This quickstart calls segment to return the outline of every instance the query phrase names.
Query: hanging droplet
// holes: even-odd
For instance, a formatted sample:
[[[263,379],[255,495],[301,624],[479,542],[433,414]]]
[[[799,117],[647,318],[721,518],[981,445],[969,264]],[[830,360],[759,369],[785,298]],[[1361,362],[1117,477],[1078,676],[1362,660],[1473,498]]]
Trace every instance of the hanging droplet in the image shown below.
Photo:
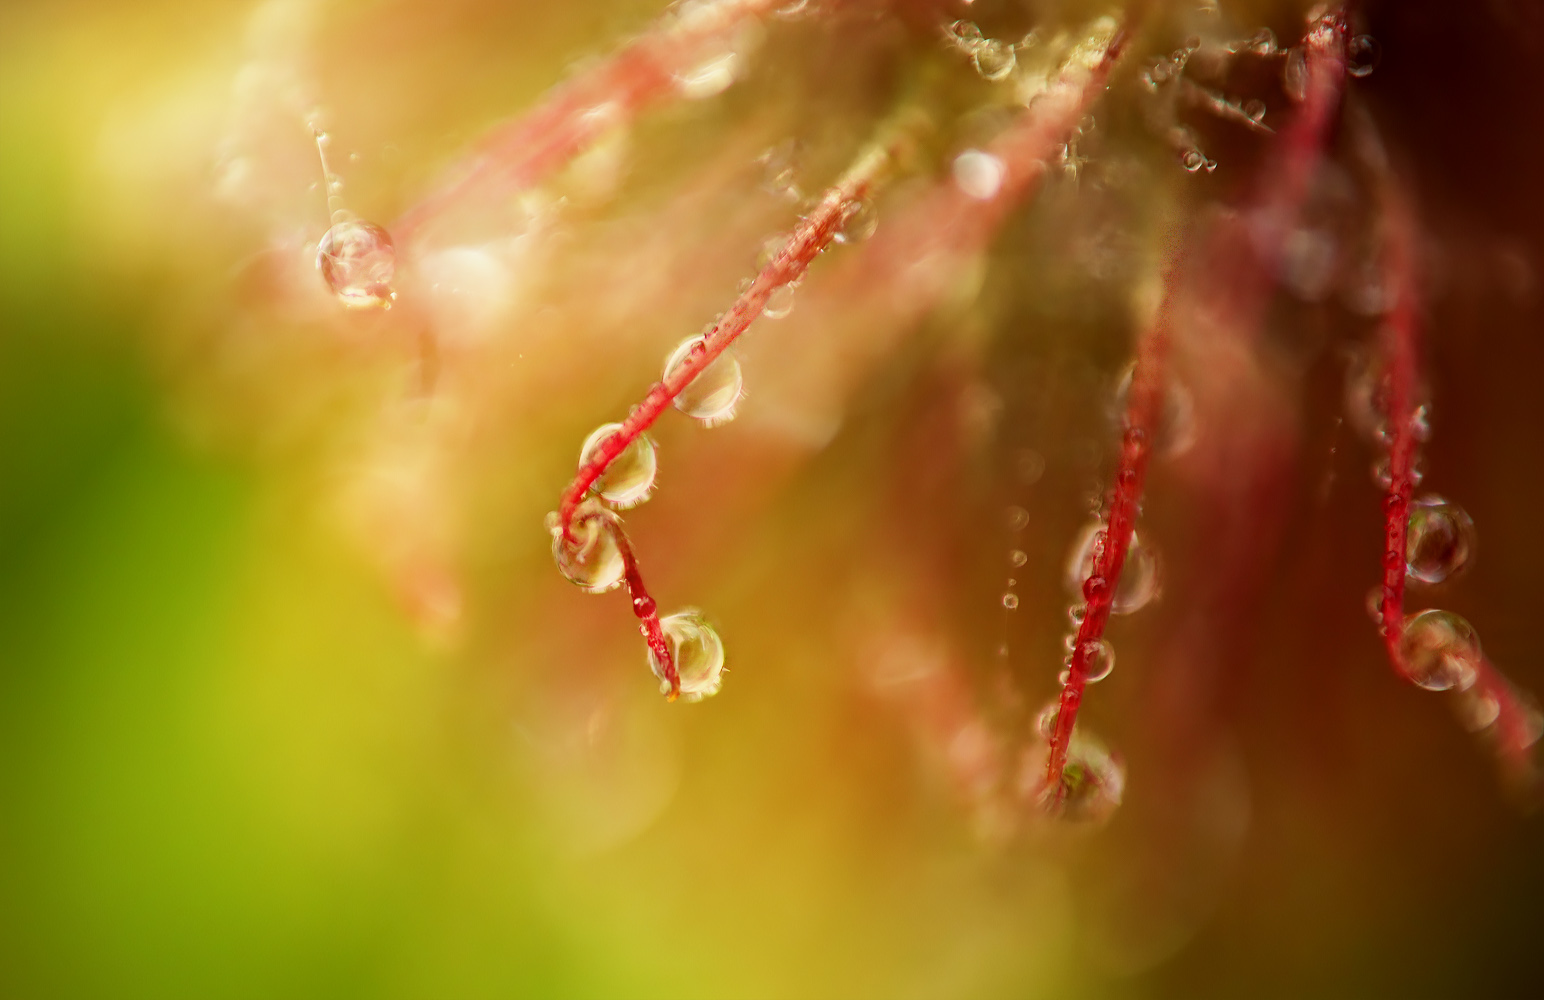
[[[1001,602],[1003,607],[1009,610],[1013,610],[1018,608],[1020,601],[1019,597],[1015,594],[1011,592],[1007,592],[1002,597]]]
[[[998,40],[989,40],[976,45],[972,52],[972,61],[978,73],[985,79],[992,82],[1000,81],[1008,77],[1016,67],[1016,55],[1013,47]]]
[[[1111,603],[1111,611],[1115,614],[1128,614],[1139,610],[1158,595],[1159,579],[1156,555],[1140,539],[1135,530],[1131,536],[1119,581]],[[1105,543],[1103,523],[1093,522],[1079,535],[1067,565],[1066,580],[1069,591],[1075,595],[1081,594],[1088,600],[1094,600],[1089,594],[1087,584],[1097,579],[1102,587],[1108,587],[1103,578],[1093,576],[1095,563]]]
[[[1098,638],[1084,643],[1083,650],[1085,657],[1085,683],[1096,683],[1105,679],[1112,673],[1115,660],[1114,648],[1106,639]]]
[[[768,192],[795,203],[804,197],[798,181],[798,165],[800,154],[798,141],[790,138],[783,141],[763,152],[759,158],[763,171],[763,188]]]
[[[973,22],[966,20],[956,20],[949,25],[947,31],[949,37],[956,45],[968,51],[972,50],[983,41],[983,36],[979,27]]]
[[[696,609],[687,609],[662,618],[660,624],[670,649],[679,680],[681,697],[688,702],[695,702],[718,693],[722,685],[725,660],[724,647],[717,633]],[[662,689],[668,690],[663,665],[651,648],[649,655],[650,668],[661,681]]]
[[[590,593],[605,593],[621,585],[625,570],[625,563],[615,534],[620,524],[618,517],[591,498],[579,505],[575,513],[571,531],[572,540],[565,539],[559,518],[555,512],[548,515],[546,523],[552,538],[552,553],[557,567],[566,579]]]
[[[1038,808],[1055,819],[1075,823],[1100,823],[1109,819],[1122,802],[1126,773],[1121,762],[1096,739],[1075,730],[1069,744],[1059,786],[1047,786],[1045,779],[1048,744],[1038,741],[1025,756],[1019,786],[1030,794]]]
[[[952,166],[952,173],[955,184],[964,193],[973,199],[985,201],[996,197],[1000,190],[1006,173],[1006,166],[999,157],[977,149],[967,149],[955,157]]]
[[[1383,623],[1383,591],[1381,585],[1374,585],[1368,592],[1365,598],[1365,607],[1369,616],[1375,625],[1381,627]]]
[[[847,244],[861,242],[872,236],[877,229],[878,217],[872,202],[867,199],[859,199],[847,204],[843,222],[833,238],[835,242]]]
[[[1048,702],[1035,717],[1034,730],[1042,739],[1048,741],[1053,738],[1055,729],[1060,713],[1060,698]]]
[[[346,220],[333,225],[320,240],[316,265],[328,287],[345,305],[354,308],[389,308],[396,295],[392,287],[395,269],[395,249],[389,233],[380,226],[360,220]]]
[[[1023,567],[1028,562],[1028,557],[1026,553],[1021,550],[1014,549],[1009,553],[1009,563],[1014,567]]]
[[[1400,658],[1407,677],[1418,686],[1432,691],[1465,690],[1474,684],[1482,654],[1477,633],[1467,620],[1451,612],[1430,608],[1408,618],[1399,641]]]
[[[623,449],[591,486],[591,490],[603,500],[617,508],[632,507],[646,500],[652,491],[657,469],[657,458],[654,442],[646,434],[641,434]],[[596,429],[586,440],[581,450],[579,465],[586,465],[605,441],[622,428],[621,423],[607,423]]]
[[[1296,46],[1289,51],[1283,70],[1283,86],[1287,96],[1297,103],[1301,103],[1306,99],[1308,84],[1308,70],[1305,49],[1301,46]]]
[[[1415,440],[1423,443],[1429,440],[1431,435],[1430,408],[1428,404],[1422,403],[1413,410],[1410,419],[1410,431]]]
[[[1480,685],[1474,685],[1467,690],[1454,692],[1452,706],[1461,726],[1467,731],[1473,733],[1483,732],[1495,724],[1500,714],[1500,703],[1494,693]]]
[[[768,296],[762,312],[767,319],[779,319],[784,318],[792,312],[796,298],[795,287],[791,284],[778,285]]]
[[[1154,451],[1169,458],[1184,453],[1194,444],[1196,436],[1195,407],[1192,395],[1184,384],[1171,378],[1166,381],[1163,403],[1153,441]],[[1130,393],[1137,363],[1133,362],[1124,369],[1115,389],[1111,407],[1114,419],[1122,430],[1132,429],[1129,420]]]
[[[1350,41],[1347,52],[1349,75],[1360,78],[1368,77],[1377,67],[1381,59],[1381,47],[1374,37],[1365,34],[1356,36]]]
[[[703,421],[707,426],[715,426],[733,419],[736,406],[743,390],[743,378],[739,362],[726,351],[715,359],[684,387],[674,400],[674,405],[687,415]],[[706,338],[699,336],[685,339],[667,359],[663,375],[667,380],[692,358],[694,350]]]
[[[1428,494],[1411,501],[1406,546],[1407,574],[1411,579],[1424,583],[1441,583],[1466,565],[1473,552],[1475,535],[1473,522],[1462,508],[1434,494]]]

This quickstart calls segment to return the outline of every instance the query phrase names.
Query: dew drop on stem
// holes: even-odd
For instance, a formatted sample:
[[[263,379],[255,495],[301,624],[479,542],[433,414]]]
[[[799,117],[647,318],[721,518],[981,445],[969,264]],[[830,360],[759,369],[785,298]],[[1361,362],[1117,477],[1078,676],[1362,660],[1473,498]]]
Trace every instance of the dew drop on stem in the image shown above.
[[[652,491],[656,477],[657,459],[654,442],[646,434],[640,434],[613,460],[591,486],[591,490],[607,503],[619,508],[632,507],[646,500]],[[582,445],[579,466],[587,464],[608,438],[623,428],[621,423],[608,423],[598,427]]]
[[[687,609],[662,618],[660,624],[673,659],[679,680],[681,697],[688,702],[699,701],[718,693],[722,685],[725,662],[723,643],[716,631],[696,609]],[[651,648],[649,654],[650,667],[661,682],[662,690],[669,690],[663,665]]]
[[[727,351],[720,355],[684,387],[674,400],[676,408],[711,427],[732,420],[743,389],[743,375],[738,361]],[[664,377],[668,379],[692,358],[695,349],[704,342],[705,337],[697,336],[682,341],[665,362]]]
[[[861,198],[849,203],[845,208],[844,220],[833,238],[835,242],[846,244],[862,242],[872,236],[877,229],[878,217],[873,204],[869,199]]]
[[[1084,644],[1083,650],[1085,658],[1085,683],[1096,683],[1105,679],[1113,672],[1115,657],[1113,646],[1104,638],[1090,640]]]
[[[1115,614],[1133,613],[1150,603],[1158,594],[1158,570],[1156,556],[1134,530],[1131,535],[1123,568],[1111,602],[1111,611]],[[1069,592],[1091,601],[1095,599],[1090,593],[1089,585],[1099,581],[1094,589],[1102,596],[1109,584],[1102,576],[1094,577],[1094,568],[1105,544],[1105,528],[1101,522],[1093,522],[1085,528],[1076,541],[1067,565],[1066,582]]]
[[[1194,444],[1196,435],[1195,404],[1189,389],[1179,381],[1170,379],[1165,382],[1163,402],[1154,439],[1154,450],[1168,458],[1184,453]],[[1128,419],[1130,394],[1135,374],[1135,361],[1124,369],[1115,389],[1111,406],[1112,415],[1118,426],[1125,430],[1131,429]]]
[[[572,540],[565,539],[557,513],[548,514],[547,527],[552,536],[552,554],[560,573],[572,583],[589,593],[604,593],[614,589],[622,583],[625,571],[625,562],[615,535],[618,520],[615,514],[591,499],[583,502],[576,512],[571,528]]]
[[[796,298],[796,292],[793,284],[785,284],[777,287],[769,295],[763,308],[762,314],[769,319],[782,319],[789,315],[793,310]]]
[[[1474,549],[1475,533],[1473,522],[1461,507],[1434,494],[1427,494],[1412,501],[1409,514],[1406,554],[1408,577],[1418,582],[1433,584],[1442,582],[1461,570],[1468,562]]]
[[[1045,784],[1048,744],[1039,741],[1024,758],[1019,785],[1043,813],[1064,822],[1080,824],[1095,824],[1107,821],[1118,808],[1123,798],[1126,776],[1123,764],[1093,737],[1075,731],[1069,744],[1066,761],[1057,787]]]
[[[1408,618],[1399,639],[1400,660],[1409,680],[1421,688],[1434,691],[1465,690],[1472,686],[1477,676],[1481,655],[1479,638],[1471,624],[1461,616],[1444,610],[1426,609]]]
[[[361,220],[346,220],[333,225],[323,236],[318,247],[317,266],[327,286],[349,308],[389,308],[396,296],[392,286],[395,270],[395,249],[389,233],[380,226]]]
[[[972,52],[972,63],[982,78],[992,82],[996,82],[1006,79],[1016,68],[1016,55],[1013,47],[1003,42],[995,40],[986,40],[975,46]]]
[[[1364,78],[1372,74],[1381,60],[1381,47],[1374,37],[1365,34],[1356,36],[1350,41],[1347,52],[1348,62],[1347,70],[1352,77]]]

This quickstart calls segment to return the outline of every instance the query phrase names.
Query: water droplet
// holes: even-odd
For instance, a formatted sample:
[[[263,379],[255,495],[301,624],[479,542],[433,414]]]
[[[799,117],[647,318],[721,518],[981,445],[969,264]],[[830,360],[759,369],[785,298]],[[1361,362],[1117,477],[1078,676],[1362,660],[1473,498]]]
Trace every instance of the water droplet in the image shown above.
[[[347,306],[353,308],[388,308],[396,296],[392,286],[395,269],[395,249],[389,233],[380,226],[360,220],[347,220],[332,226],[319,242],[317,266],[329,288]]]
[[[1083,645],[1086,668],[1085,679],[1086,683],[1096,683],[1105,679],[1112,673],[1115,660],[1114,648],[1107,640],[1100,638],[1090,640]]]
[[[1069,606],[1067,614],[1070,622],[1074,629],[1079,628],[1086,616],[1086,605],[1080,603]]]
[[[1003,595],[1001,601],[1003,607],[1009,610],[1013,610],[1018,608],[1020,601],[1019,597],[1015,593],[1008,592]]]
[[[1034,729],[1042,739],[1049,741],[1054,735],[1055,728],[1060,712],[1060,698],[1053,700],[1041,709],[1035,718]]]
[[[1012,506],[1007,509],[1007,524],[1010,531],[1017,532],[1021,531],[1028,525],[1030,518],[1028,511],[1018,506]]]
[[[1111,611],[1115,614],[1128,614],[1137,611],[1156,597],[1160,588],[1156,555],[1141,540],[1138,533],[1133,531],[1117,588],[1111,603]],[[1093,577],[1095,563],[1104,543],[1104,525],[1094,521],[1084,529],[1074,545],[1067,567],[1066,583],[1071,594],[1081,594],[1089,601],[1093,600],[1088,585],[1097,579],[1099,583],[1095,589],[1101,594],[1108,588],[1104,577]]]
[[[872,202],[867,199],[859,199],[847,204],[843,222],[833,238],[836,242],[845,244],[862,242],[872,236],[877,229],[878,217]]]
[[[575,512],[572,528],[573,541],[565,541],[557,513],[549,514],[546,524],[552,536],[552,553],[557,567],[566,579],[590,593],[603,593],[615,589],[623,580],[625,565],[615,534],[620,522],[615,514],[592,499],[583,502]]]
[[[708,426],[716,426],[734,419],[736,405],[742,394],[743,376],[738,361],[727,351],[721,354],[686,385],[674,400],[675,407],[690,416],[703,421]],[[663,374],[667,380],[690,360],[698,346],[706,340],[702,335],[683,340],[667,359]]]
[[[996,197],[1000,190],[1006,171],[1003,161],[995,156],[977,149],[966,149],[955,158],[952,165],[953,179],[961,191],[973,199],[985,201]]]
[[[769,295],[763,308],[763,315],[769,319],[780,319],[789,315],[794,308],[795,300],[795,290],[792,284],[784,284],[774,289]]]
[[[1020,550],[1012,550],[1009,555],[1010,564],[1015,567],[1023,567],[1027,562],[1028,558],[1026,553]]]
[[[1480,685],[1475,685],[1467,690],[1453,693],[1453,709],[1462,727],[1468,732],[1479,733],[1491,727],[1499,719],[1500,705],[1494,693]]]
[[[1058,683],[1064,687],[1070,682],[1071,677],[1071,673],[1069,669],[1063,669],[1058,676]]]
[[[954,43],[967,50],[971,50],[983,41],[983,36],[979,27],[973,22],[966,20],[956,20],[947,27],[948,35]]]
[[[1168,458],[1184,453],[1194,444],[1196,435],[1195,408],[1192,395],[1185,385],[1171,378],[1166,383],[1162,410],[1158,418],[1159,422],[1154,439],[1154,450]],[[1130,395],[1137,363],[1133,362],[1124,369],[1115,389],[1111,407],[1113,417],[1119,427],[1128,432],[1136,429],[1128,422]]]
[[[1262,28],[1247,42],[1245,51],[1261,56],[1268,56],[1274,54],[1278,51],[1276,37],[1269,28]]]
[[[972,61],[978,73],[985,79],[992,82],[1000,81],[1008,77],[1016,67],[1016,55],[1013,47],[998,40],[989,40],[976,45],[972,53]]]
[[[1412,501],[1409,513],[1406,554],[1408,577],[1419,582],[1435,584],[1447,579],[1466,565],[1474,548],[1475,533],[1473,522],[1461,507],[1434,494],[1428,494]]]
[[[1431,435],[1430,409],[1428,404],[1422,403],[1413,411],[1410,420],[1410,430],[1415,440],[1423,443],[1429,440]]]
[[[797,202],[804,197],[798,183],[798,166],[800,151],[797,141],[793,139],[786,139],[762,153],[759,160],[763,168],[763,188],[769,192],[792,202]]]
[[[1049,748],[1047,743],[1038,741],[1024,757],[1019,786],[1031,795],[1039,809],[1065,822],[1097,824],[1109,820],[1122,801],[1126,776],[1122,763],[1095,738],[1076,730],[1069,743],[1066,761],[1060,781],[1060,805],[1056,788],[1045,785],[1045,770]]]
[[[680,684],[680,694],[687,702],[695,702],[718,693],[722,685],[725,660],[724,647],[717,633],[696,609],[687,609],[662,618],[660,623],[673,658]],[[651,670],[664,682],[663,665],[651,649],[648,654]]]
[[[1251,100],[1243,105],[1241,109],[1248,118],[1256,123],[1262,123],[1267,112],[1267,107],[1263,101],[1257,100]]]
[[[591,488],[601,499],[618,508],[632,507],[646,500],[652,491],[657,469],[657,458],[654,442],[647,435],[641,434],[622,451],[596,480]],[[579,464],[583,467],[610,436],[622,428],[621,423],[608,423],[599,427],[587,438],[582,447]]]
[[[1381,46],[1371,35],[1357,35],[1350,41],[1348,49],[1348,71],[1352,77],[1363,78],[1369,76],[1377,67],[1381,59]]]
[[[1305,49],[1301,46],[1296,46],[1289,51],[1283,70],[1283,86],[1286,93],[1295,103],[1302,103],[1307,97],[1308,73]]]
[[[1428,690],[1441,691],[1453,689],[1466,690],[1474,683],[1481,657],[1480,643],[1476,632],[1467,620],[1451,612],[1429,608],[1408,618],[1399,641],[1400,656],[1408,678],[1416,685]]]

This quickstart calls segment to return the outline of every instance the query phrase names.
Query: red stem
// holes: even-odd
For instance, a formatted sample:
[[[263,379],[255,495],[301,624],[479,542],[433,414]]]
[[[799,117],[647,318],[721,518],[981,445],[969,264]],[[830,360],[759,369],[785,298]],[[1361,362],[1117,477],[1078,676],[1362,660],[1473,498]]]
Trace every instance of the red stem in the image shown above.
[[[721,0],[712,8],[687,24],[665,21],[598,64],[558,86],[535,109],[495,131],[484,140],[459,177],[403,214],[390,229],[400,245],[406,245],[420,228],[489,184],[515,189],[531,187],[561,168],[609,130],[676,90],[678,77],[690,70],[707,45],[730,34],[744,20],[765,14],[782,0]]]
[[[1387,424],[1390,483],[1384,500],[1385,528],[1380,629],[1391,664],[1402,677],[1411,676],[1400,649],[1405,620],[1403,608],[1406,580],[1409,511],[1415,483],[1414,468],[1420,445],[1415,430],[1421,378],[1420,358],[1421,332],[1418,310],[1418,273],[1414,257],[1415,225],[1407,200],[1391,179],[1385,181],[1385,277],[1396,298],[1392,311],[1380,332],[1384,366],[1384,411]],[[1482,655],[1471,692],[1494,701],[1499,711],[1494,723],[1497,751],[1515,773],[1526,774],[1531,766],[1531,748],[1538,738],[1536,717],[1499,670]]]
[[[1180,270],[1176,265],[1165,284],[1165,299],[1152,331],[1144,337],[1133,377],[1115,483],[1105,528],[1105,542],[1084,585],[1085,612],[1079,627],[1048,750],[1045,780],[1052,810],[1061,807],[1067,790],[1062,781],[1072,737],[1087,684],[1088,659],[1104,633],[1129,548],[1151,454],[1153,436],[1163,400],[1170,314]],[[1239,267],[1250,255],[1235,243],[1238,232],[1224,229],[1207,249],[1213,273],[1228,274],[1233,285],[1224,295],[1238,313],[1253,312],[1265,301],[1290,226],[1294,224],[1322,149],[1327,128],[1338,106],[1346,70],[1347,26],[1343,12],[1336,9],[1311,21],[1304,37],[1306,82],[1302,105],[1277,142],[1280,153],[1268,175],[1256,216],[1252,252],[1258,266]]]
[[[642,577],[637,558],[631,543],[619,519],[611,511],[592,510],[590,516],[601,520],[603,529],[609,531],[618,547],[624,564],[624,578],[631,598],[634,614],[639,618],[639,628],[649,648],[662,666],[663,678],[668,685],[667,698],[673,702],[678,697],[680,688],[679,674],[661,624],[656,602],[649,593]]]

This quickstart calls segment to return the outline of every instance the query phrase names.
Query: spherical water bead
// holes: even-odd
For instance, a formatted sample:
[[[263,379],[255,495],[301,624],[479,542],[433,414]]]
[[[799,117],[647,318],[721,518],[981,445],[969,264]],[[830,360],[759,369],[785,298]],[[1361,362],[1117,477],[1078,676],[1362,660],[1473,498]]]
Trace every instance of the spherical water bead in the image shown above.
[[[662,618],[660,622],[679,678],[681,696],[691,703],[717,694],[722,685],[725,661],[724,647],[717,633],[696,609],[688,609]],[[662,690],[668,690],[663,664],[651,649],[648,654],[651,668],[661,682]]]
[[[1483,732],[1495,724],[1500,714],[1500,703],[1494,693],[1480,685],[1475,685],[1467,690],[1454,692],[1452,696],[1452,707],[1462,727],[1467,731],[1473,733]]]
[[[1113,647],[1106,639],[1090,639],[1084,644],[1085,662],[1085,683],[1096,683],[1105,679],[1113,672],[1115,657]]]
[[[1410,507],[1406,548],[1407,574],[1412,580],[1433,584],[1442,582],[1464,567],[1472,555],[1475,537],[1473,522],[1462,508],[1433,493],[1413,500]]]
[[[1053,737],[1060,713],[1060,699],[1058,698],[1048,703],[1037,715],[1034,724],[1035,732],[1043,739],[1049,742]]]
[[[592,499],[582,503],[576,511],[572,525],[573,541],[565,540],[558,514],[548,514],[547,526],[552,535],[552,553],[558,568],[566,579],[590,593],[603,593],[615,589],[624,580],[625,564],[615,532],[619,529],[619,518]]]
[[[878,217],[872,202],[867,199],[860,199],[848,204],[843,222],[833,237],[835,242],[846,244],[862,242],[872,236],[877,229]]]
[[[1427,690],[1440,691],[1455,689],[1466,690],[1474,684],[1482,654],[1477,633],[1465,619],[1455,613],[1429,608],[1408,618],[1399,641],[1400,657],[1407,675],[1414,684]]]
[[[1196,436],[1195,405],[1192,395],[1183,383],[1170,379],[1165,382],[1163,402],[1153,440],[1154,453],[1172,457],[1184,453],[1194,444]],[[1112,402],[1112,414],[1121,428],[1129,429],[1128,415],[1130,395],[1135,373],[1136,362],[1126,366],[1116,386]]]
[[[1021,550],[1014,549],[1009,553],[1009,563],[1014,567],[1022,567],[1026,565],[1028,560],[1027,554]]]
[[[1360,35],[1353,38],[1349,44],[1347,52],[1348,60],[1348,73],[1354,77],[1361,78],[1369,76],[1377,67],[1381,59],[1381,48],[1375,38],[1369,35]]]
[[[1392,488],[1393,480],[1391,461],[1389,455],[1383,455],[1374,460],[1371,473],[1373,479],[1381,489],[1388,490]],[[1409,472],[1409,476],[1412,486],[1418,486],[1424,479],[1423,461],[1420,455],[1416,455],[1413,460]]]
[[[1007,78],[1016,67],[1016,55],[1013,47],[998,40],[988,40],[977,45],[972,52],[972,61],[978,73],[985,79],[991,82],[997,82]]]
[[[657,468],[657,458],[654,442],[646,435],[640,433],[610,464],[591,486],[591,490],[603,500],[615,507],[624,508],[635,506],[648,498],[654,485]],[[608,423],[596,429],[586,440],[582,448],[579,463],[581,467],[588,463],[608,438],[623,428],[621,423]]]
[[[787,317],[793,310],[796,294],[794,286],[790,284],[785,284],[777,287],[769,295],[763,308],[762,313],[766,318],[775,320]]]
[[[955,44],[968,51],[981,44],[983,40],[983,35],[979,27],[973,22],[966,20],[956,20],[948,26],[947,32],[949,37]]]
[[[1140,539],[1138,533],[1132,532],[1125,561],[1111,604],[1112,614],[1128,614],[1137,611],[1157,596],[1159,588],[1158,566],[1155,554]],[[1105,529],[1102,523],[1094,522],[1084,529],[1077,540],[1067,565],[1066,584],[1071,593],[1088,598],[1086,583],[1092,578],[1096,560],[1102,552],[1105,541]]]
[[[739,362],[727,352],[721,354],[684,387],[673,403],[678,409],[711,427],[733,419],[736,405],[741,396],[743,388],[743,377]],[[689,360],[695,347],[705,340],[702,336],[685,339],[667,359],[664,374],[667,380]]]
[[[1019,607],[1020,601],[1019,596],[1011,592],[1007,592],[1002,597],[1001,602],[1004,608],[1008,610],[1014,610]]]
[[[389,308],[396,295],[392,287],[395,269],[395,253],[393,241],[385,228],[360,220],[346,220],[333,225],[320,240],[316,265],[329,288],[347,306],[354,308]]]
[[[1123,764],[1097,740],[1075,731],[1069,743],[1059,788],[1045,784],[1045,767],[1049,751],[1047,743],[1039,743],[1025,756],[1020,787],[1032,793],[1037,807],[1056,818],[1071,823],[1100,823],[1109,820],[1122,801],[1126,777]]]

